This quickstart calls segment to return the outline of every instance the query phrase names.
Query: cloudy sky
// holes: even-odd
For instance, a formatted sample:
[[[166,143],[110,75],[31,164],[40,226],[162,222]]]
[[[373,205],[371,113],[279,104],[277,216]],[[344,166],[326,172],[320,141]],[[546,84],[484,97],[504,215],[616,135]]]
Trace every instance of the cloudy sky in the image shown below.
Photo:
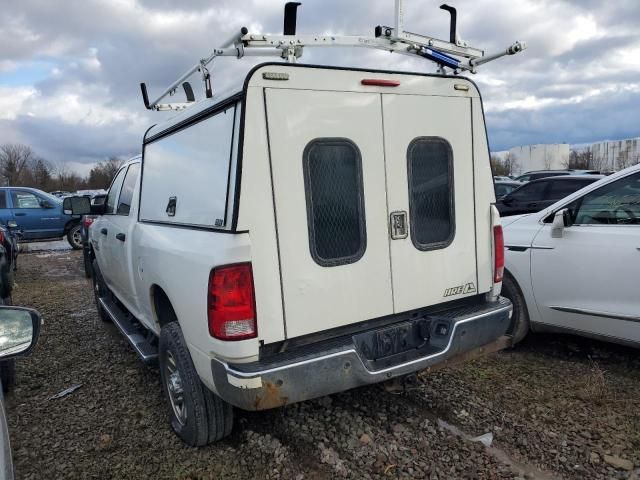
[[[55,162],[65,161],[79,173],[86,173],[92,164],[111,155],[128,156],[138,151],[145,128],[167,114],[146,112],[140,97],[138,83],[146,80],[152,96],[241,26],[247,26],[251,32],[281,32],[283,0],[4,0],[0,15],[0,143],[19,142],[31,145],[39,155]],[[461,37],[488,52],[504,48],[515,40],[526,40],[530,48],[523,54],[499,60],[483,67],[474,79],[483,90],[491,148],[496,151],[523,144],[561,142],[576,144],[605,139],[620,139],[640,135],[639,109],[640,105],[640,1],[634,0],[601,1],[597,0],[455,0]],[[305,0],[299,11],[298,33],[372,34],[375,24],[393,24],[393,0]],[[382,52],[355,50],[306,50],[301,62],[360,66],[433,72],[433,63]],[[405,0],[405,29],[442,38],[448,37],[448,14],[438,9],[439,0]],[[223,87],[251,66],[250,60],[219,59],[214,75],[214,86]],[[201,94],[200,82],[192,82],[197,95]]]

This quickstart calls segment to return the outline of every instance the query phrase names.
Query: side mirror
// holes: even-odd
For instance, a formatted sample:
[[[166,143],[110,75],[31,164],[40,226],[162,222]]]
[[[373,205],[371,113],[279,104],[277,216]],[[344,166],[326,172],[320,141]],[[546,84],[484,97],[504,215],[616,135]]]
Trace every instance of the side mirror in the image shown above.
[[[40,200],[40,202],[39,203],[41,208],[48,209],[53,208],[53,205],[49,202],[46,200]]]
[[[95,195],[91,201],[92,206],[96,206],[103,205],[106,203],[107,194],[103,194],[99,195]]]
[[[513,202],[513,197],[509,194],[508,194],[501,197],[501,201],[505,204],[509,204]]]
[[[7,223],[7,227],[11,229],[16,228],[19,226],[15,220],[9,220]]]
[[[552,223],[551,234],[551,238],[562,238],[564,229],[572,225],[570,211],[566,208],[556,212]]]
[[[105,211],[107,195],[96,195],[91,201],[91,214],[96,215],[103,215]]]
[[[82,215],[89,214],[91,211],[90,199],[87,197],[68,197],[63,200],[63,208],[64,214],[69,215]]]
[[[36,343],[39,335],[41,324],[41,315],[35,310],[22,307],[4,306],[0,306],[0,359],[6,359],[20,355],[26,355],[32,350]]]

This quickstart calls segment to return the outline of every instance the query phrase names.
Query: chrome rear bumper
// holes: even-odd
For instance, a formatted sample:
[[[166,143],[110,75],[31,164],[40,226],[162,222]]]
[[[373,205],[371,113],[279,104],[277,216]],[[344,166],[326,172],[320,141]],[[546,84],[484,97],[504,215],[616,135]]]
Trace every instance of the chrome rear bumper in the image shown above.
[[[247,410],[264,410],[323,396],[361,386],[380,382],[426,369],[450,359],[494,343],[505,335],[509,327],[512,307],[509,301],[501,297],[497,303],[480,305],[475,311],[468,308],[440,313],[431,318],[427,317],[434,329],[445,324],[449,325],[447,333],[439,337],[435,329],[431,341],[433,347],[431,352],[383,367],[378,363],[375,368],[358,347],[357,335],[350,337],[342,344],[329,346],[326,350],[288,355],[274,361],[243,364],[230,364],[218,359],[212,360],[213,379],[219,396],[234,406]]]

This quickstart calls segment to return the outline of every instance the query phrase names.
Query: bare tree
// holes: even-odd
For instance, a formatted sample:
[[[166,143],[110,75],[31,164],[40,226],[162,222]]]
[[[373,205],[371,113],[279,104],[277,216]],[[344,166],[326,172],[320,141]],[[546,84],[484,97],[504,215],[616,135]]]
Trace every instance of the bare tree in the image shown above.
[[[0,173],[5,185],[19,185],[20,179],[25,169],[35,158],[35,154],[29,146],[21,144],[5,144],[0,146]]]
[[[52,167],[50,163],[44,159],[36,157],[30,166],[30,172],[33,179],[32,185],[42,190],[47,191],[51,189],[53,181],[52,172]]]
[[[88,187],[94,189],[104,189],[108,188],[111,182],[124,162],[123,160],[116,157],[111,157],[104,161],[99,163],[91,169],[87,182]]]
[[[490,157],[490,162],[493,175],[503,176],[504,175],[508,175],[504,162],[497,155],[493,154]]]
[[[512,152],[507,152],[505,156],[503,161],[505,165],[505,167],[507,171],[507,175],[514,175],[514,174],[517,170],[519,164],[517,162],[517,156],[511,153]]]

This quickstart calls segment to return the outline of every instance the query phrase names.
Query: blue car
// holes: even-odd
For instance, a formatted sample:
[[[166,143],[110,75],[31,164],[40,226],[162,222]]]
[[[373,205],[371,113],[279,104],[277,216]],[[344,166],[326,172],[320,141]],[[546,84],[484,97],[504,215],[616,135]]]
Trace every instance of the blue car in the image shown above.
[[[52,239],[66,237],[70,245],[75,249],[82,249],[82,240],[80,232],[80,216],[67,215],[63,211],[62,200],[54,196],[37,189],[24,187],[0,187],[0,223],[7,225],[9,221],[14,221],[23,233],[23,240],[27,241],[39,239]]]

